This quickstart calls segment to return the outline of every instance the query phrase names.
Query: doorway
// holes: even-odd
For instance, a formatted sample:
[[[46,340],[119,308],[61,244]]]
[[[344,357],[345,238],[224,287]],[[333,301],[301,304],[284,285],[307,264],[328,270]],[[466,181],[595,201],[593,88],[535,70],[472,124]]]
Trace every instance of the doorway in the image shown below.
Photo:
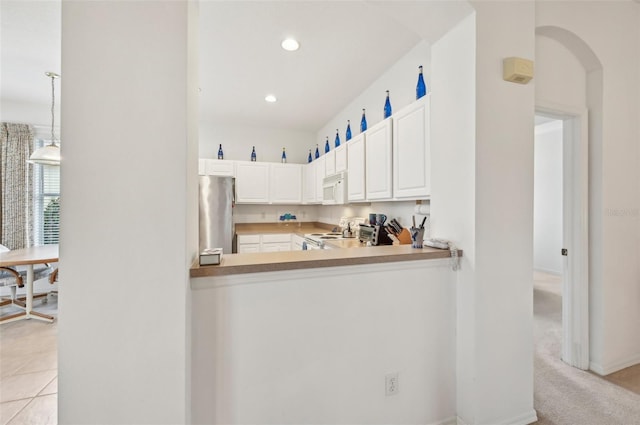
[[[534,269],[551,277],[556,276],[561,288],[561,359],[570,365],[585,370],[589,369],[588,250],[588,155],[587,110],[555,105],[536,105],[535,165],[534,210]]]

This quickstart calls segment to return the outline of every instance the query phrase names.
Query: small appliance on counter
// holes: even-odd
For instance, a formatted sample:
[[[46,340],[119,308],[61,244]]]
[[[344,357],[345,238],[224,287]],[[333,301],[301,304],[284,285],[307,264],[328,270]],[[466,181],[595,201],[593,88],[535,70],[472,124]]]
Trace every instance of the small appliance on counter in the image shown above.
[[[199,262],[200,266],[211,265],[218,265],[221,263],[223,252],[223,248],[209,248],[201,252],[199,258]]]
[[[359,240],[364,243],[370,243],[375,246],[384,245],[392,245],[393,241],[390,237],[388,232],[384,226],[376,225],[372,225],[360,224],[359,229]]]

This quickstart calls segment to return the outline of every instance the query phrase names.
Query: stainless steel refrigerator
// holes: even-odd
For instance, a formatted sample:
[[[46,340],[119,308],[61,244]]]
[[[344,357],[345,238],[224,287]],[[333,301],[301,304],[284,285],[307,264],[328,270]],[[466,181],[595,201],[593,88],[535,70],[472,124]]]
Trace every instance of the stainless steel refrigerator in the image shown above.
[[[235,179],[232,177],[210,176],[199,176],[199,248],[200,252],[210,248],[222,248],[224,254],[230,254],[234,252],[234,243],[235,229],[233,217],[233,210],[235,198]]]

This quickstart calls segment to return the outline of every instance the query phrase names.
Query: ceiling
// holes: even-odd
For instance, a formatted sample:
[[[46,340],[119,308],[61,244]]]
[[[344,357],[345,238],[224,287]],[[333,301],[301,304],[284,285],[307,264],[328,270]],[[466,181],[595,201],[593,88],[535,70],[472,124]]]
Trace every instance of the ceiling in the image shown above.
[[[44,1],[2,0],[0,4],[0,47],[1,51],[0,80],[0,91],[3,101],[21,103],[51,104],[51,79],[45,76],[46,70],[60,73],[61,63],[61,12],[59,0]],[[59,94],[58,86],[55,93]]]
[[[433,42],[473,11],[466,1],[309,1],[206,1],[200,3],[200,121],[224,122],[228,124],[286,128],[300,130],[317,131],[377,79],[381,74],[422,40]],[[285,37],[295,37],[300,43],[300,50],[288,53],[279,46]],[[267,94],[275,94],[279,101],[270,104],[263,100]]]
[[[364,90],[395,62],[423,39],[432,43],[473,10],[466,0],[373,1],[367,0],[339,1],[235,1],[200,1],[200,120],[254,126],[316,131]],[[2,0],[0,7],[2,58],[0,87],[2,100],[43,104],[50,103],[50,80],[43,75],[45,71],[60,72],[61,13],[59,0],[36,1]],[[280,46],[282,38],[294,36],[301,43],[298,52],[286,52]],[[270,104],[263,100],[266,94],[276,94],[278,102]]]

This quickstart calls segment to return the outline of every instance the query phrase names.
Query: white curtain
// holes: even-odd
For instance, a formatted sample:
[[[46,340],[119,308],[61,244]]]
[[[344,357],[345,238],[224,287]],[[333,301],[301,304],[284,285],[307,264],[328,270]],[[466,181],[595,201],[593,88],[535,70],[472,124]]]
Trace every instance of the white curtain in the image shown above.
[[[32,188],[33,180],[33,169],[27,162],[33,150],[34,133],[32,127],[25,124],[1,123],[0,132],[0,200],[1,244],[11,249],[18,249],[33,245],[33,192]]]

